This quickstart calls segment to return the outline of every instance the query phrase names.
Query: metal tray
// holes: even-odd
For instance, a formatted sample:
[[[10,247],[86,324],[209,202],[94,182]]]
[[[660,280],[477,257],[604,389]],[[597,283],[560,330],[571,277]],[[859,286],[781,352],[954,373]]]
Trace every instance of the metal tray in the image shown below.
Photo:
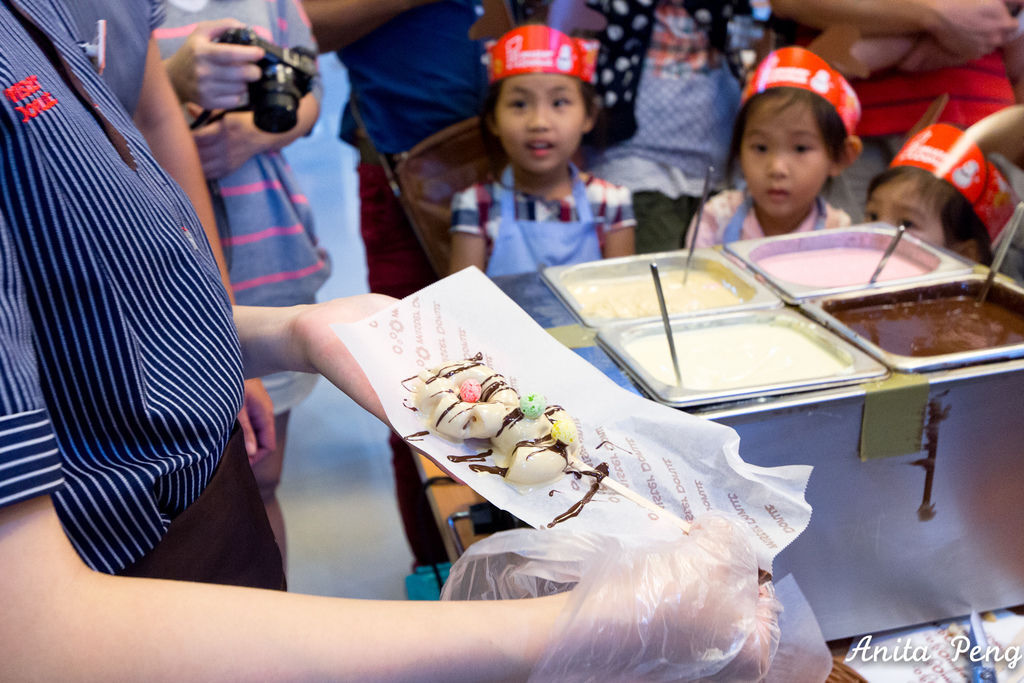
[[[667,252],[622,257],[573,265],[548,267],[542,270],[542,279],[584,325],[598,327],[628,320],[637,321],[660,320],[649,264],[656,261],[664,286],[680,278],[685,266],[687,254],[684,250]],[[671,318],[680,318],[718,314],[729,311],[744,311],[782,307],[782,302],[774,292],[728,259],[717,249],[695,249],[691,265],[691,276],[708,276],[717,281],[738,298],[738,303],[670,313]],[[610,287],[620,287],[623,291],[633,286],[650,287],[649,311],[628,315],[614,316],[586,310],[574,291],[586,283],[604,283]]]
[[[839,320],[834,314],[842,310],[894,303],[904,303],[960,296],[975,297],[982,286],[986,275],[974,273],[963,277],[951,277],[912,287],[891,286],[875,290],[854,292],[807,301],[800,307],[811,317],[862,348],[894,370],[906,372],[922,372],[1024,357],[1024,343],[1014,343],[976,350],[925,356],[905,355],[888,351]],[[1024,289],[1002,278],[996,278],[986,300],[997,305],[1024,319]],[[956,320],[946,316],[937,327],[946,336],[957,331]]]
[[[700,368],[699,362],[686,365],[687,352],[685,341],[686,333],[699,333],[703,330],[734,328],[737,335],[750,331],[737,327],[746,324],[771,326],[795,332],[806,341],[844,366],[844,372],[770,382],[756,382],[724,388],[708,388],[693,382],[687,387],[687,371],[683,370],[683,387],[660,378],[637,359],[631,350],[635,342],[647,339],[666,340],[662,321],[633,324],[623,323],[599,328],[597,335],[598,343],[634,380],[643,391],[657,401],[676,407],[692,407],[843,386],[883,377],[889,373],[886,367],[858,348],[792,309],[785,309],[744,312],[671,321],[681,367]],[[721,347],[716,347],[713,353],[720,358]],[[666,342],[664,353],[669,356]]]
[[[724,245],[725,250],[775,289],[787,303],[795,304],[803,300],[869,288],[866,278],[863,284],[826,287],[801,284],[778,278],[765,270],[758,262],[768,257],[795,252],[832,248],[861,248],[877,250],[879,258],[894,237],[894,227],[883,223],[872,223],[845,228],[798,233],[752,240],[737,241]],[[903,237],[894,254],[920,265],[929,272],[920,275],[877,282],[872,288],[899,284],[906,285],[930,281],[952,275],[964,275],[972,272],[975,264],[952,252],[926,243],[907,233]]]

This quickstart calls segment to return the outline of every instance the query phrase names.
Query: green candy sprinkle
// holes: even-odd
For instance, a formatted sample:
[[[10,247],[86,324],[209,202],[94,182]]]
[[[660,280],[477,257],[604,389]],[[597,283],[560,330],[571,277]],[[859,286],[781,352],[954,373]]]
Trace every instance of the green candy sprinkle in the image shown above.
[[[541,394],[529,394],[522,397],[520,401],[520,408],[526,418],[535,419],[541,416],[547,407],[545,399]]]

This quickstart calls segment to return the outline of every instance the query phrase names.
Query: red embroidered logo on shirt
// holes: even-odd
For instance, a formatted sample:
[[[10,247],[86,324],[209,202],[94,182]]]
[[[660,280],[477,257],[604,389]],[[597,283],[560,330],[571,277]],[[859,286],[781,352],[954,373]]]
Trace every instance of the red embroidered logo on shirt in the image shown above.
[[[14,106],[15,110],[22,114],[22,123],[26,122],[54,106],[58,103],[57,99],[48,92],[43,90],[38,82],[38,76],[32,75],[6,88],[3,93],[11,102],[16,103],[32,98],[20,105]]]

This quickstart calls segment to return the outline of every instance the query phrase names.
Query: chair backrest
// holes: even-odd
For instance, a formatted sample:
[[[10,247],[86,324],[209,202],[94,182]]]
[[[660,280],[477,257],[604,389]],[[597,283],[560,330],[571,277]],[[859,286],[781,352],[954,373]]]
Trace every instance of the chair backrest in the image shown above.
[[[451,200],[454,194],[475,183],[485,181],[492,172],[492,162],[480,132],[478,116],[448,127],[420,142],[410,150],[398,155],[394,172],[401,202],[433,268],[439,276],[447,276],[450,257]]]

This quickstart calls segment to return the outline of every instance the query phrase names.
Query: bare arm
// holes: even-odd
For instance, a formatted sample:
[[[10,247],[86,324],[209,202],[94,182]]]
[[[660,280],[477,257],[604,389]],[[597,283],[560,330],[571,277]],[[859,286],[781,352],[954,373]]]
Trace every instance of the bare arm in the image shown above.
[[[635,229],[631,227],[613,231],[605,235],[604,243],[602,249],[602,254],[604,258],[612,258],[622,256],[626,256],[635,254]]]
[[[1024,104],[1024,34],[1022,33],[1003,47],[1003,52],[1007,73],[1015,94],[1015,101],[1019,104]]]
[[[778,16],[794,20],[811,27],[822,29],[835,24],[855,25],[865,36],[930,34],[949,52],[961,55],[965,61],[987,54],[1011,38],[1018,25],[1007,9],[1007,4],[1017,4],[1008,0],[859,0],[853,3],[846,0],[771,0],[772,9]]]
[[[40,497],[0,509],[0,597],[5,616],[0,622],[0,659],[5,673],[17,679],[58,680],[84,675],[101,680],[455,680],[486,680],[525,679],[549,637],[565,596],[527,600],[460,602],[393,602],[337,599],[195,583],[113,577],[91,571],[83,565],[65,537],[49,497]]]
[[[454,273],[470,266],[474,266],[483,271],[487,269],[487,257],[486,240],[483,236],[462,232],[452,232],[451,237],[451,247],[449,267],[449,273]]]
[[[332,52],[354,42],[401,13],[419,6],[433,3],[439,0],[303,0],[303,6],[312,24],[314,33],[321,52]]]

